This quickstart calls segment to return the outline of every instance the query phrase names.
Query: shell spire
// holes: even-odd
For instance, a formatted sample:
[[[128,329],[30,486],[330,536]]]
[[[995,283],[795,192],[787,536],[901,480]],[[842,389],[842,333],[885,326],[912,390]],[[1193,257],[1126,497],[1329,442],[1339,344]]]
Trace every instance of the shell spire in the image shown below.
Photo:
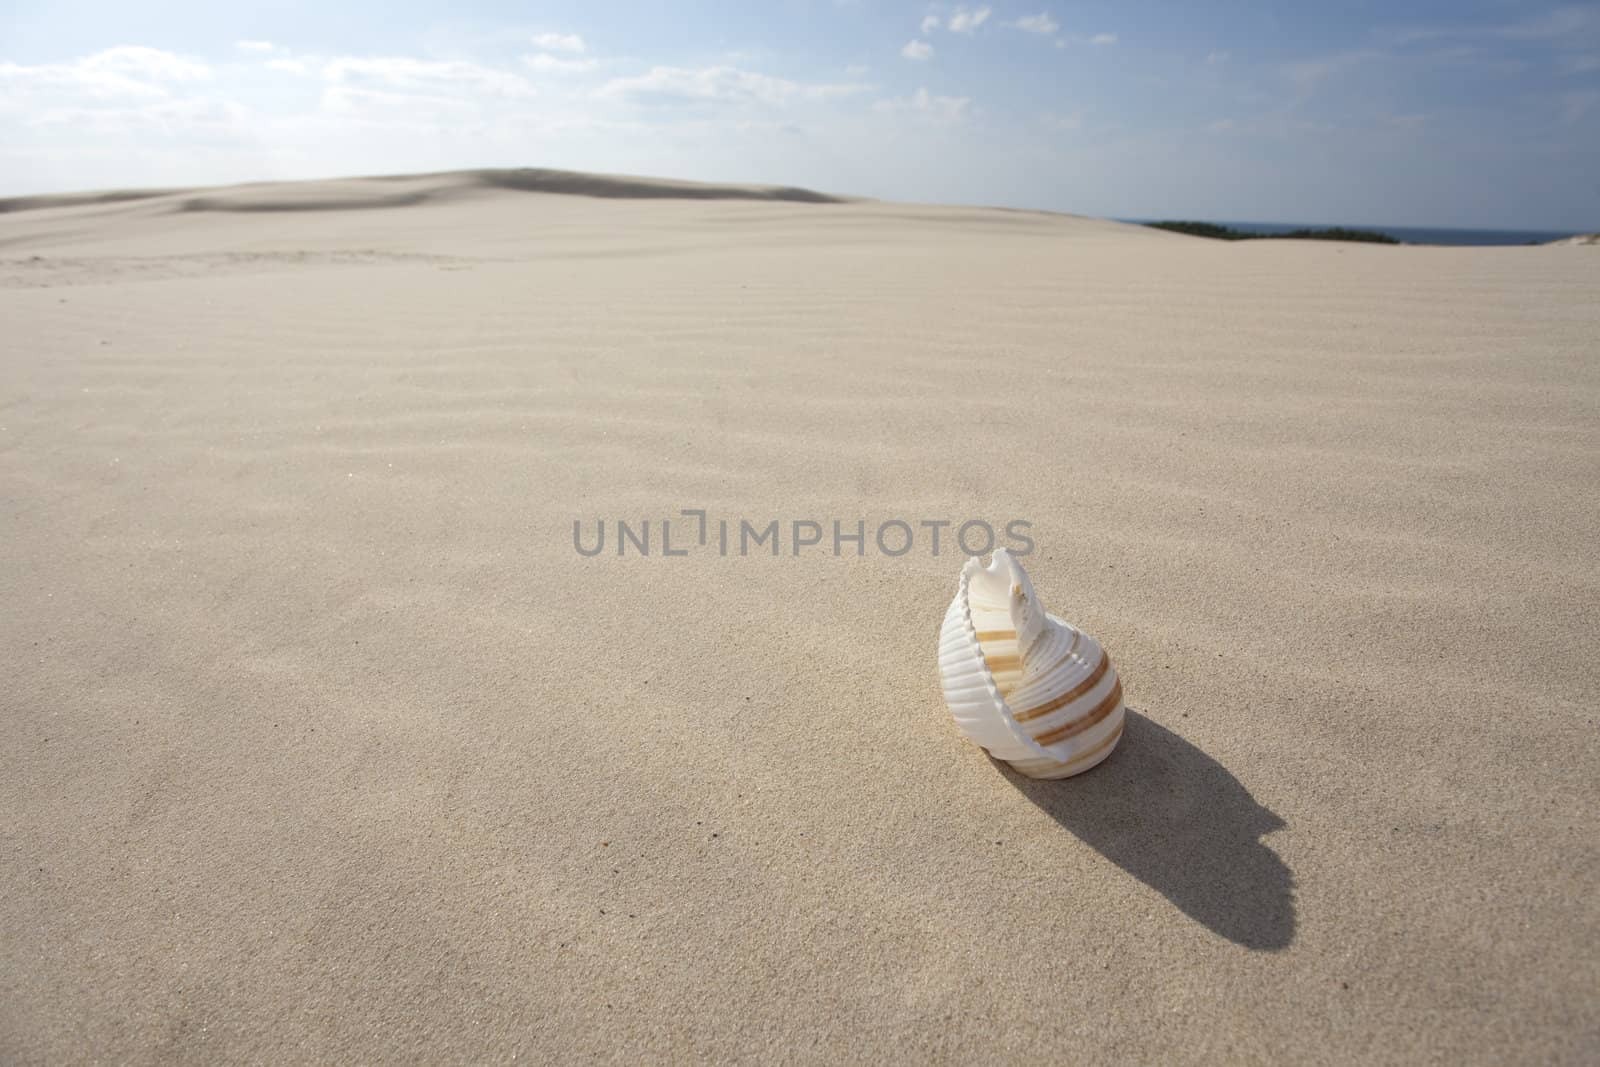
[[[1034,591],[1031,580],[1012,554],[1005,548],[994,551],[990,564],[985,568],[978,557],[969,558],[964,568],[970,572],[969,583],[977,588],[987,600],[995,602],[1005,599],[1009,601],[1012,624],[1017,636],[1020,651],[1024,655],[1048,625],[1047,614]]]
[[[1021,564],[1006,549],[998,549],[987,566],[975,557],[966,561],[941,631],[939,663],[945,701],[964,735],[1031,777],[1060,778],[1086,771],[1108,756],[1120,739],[1125,718],[1121,683],[1103,648],[1094,638],[1046,611]]]

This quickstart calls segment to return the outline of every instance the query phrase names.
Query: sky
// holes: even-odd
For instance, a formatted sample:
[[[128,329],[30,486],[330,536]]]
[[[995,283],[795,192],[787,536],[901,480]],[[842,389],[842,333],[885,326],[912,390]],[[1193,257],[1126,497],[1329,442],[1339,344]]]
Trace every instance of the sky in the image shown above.
[[[1600,6],[1454,0],[1297,4],[1223,0],[958,4],[823,0],[646,3],[369,0],[285,0],[263,5],[195,0],[8,0],[0,10],[0,195],[512,166],[536,166],[709,180],[776,183],[887,199],[1036,208],[1098,216],[1600,231]]]

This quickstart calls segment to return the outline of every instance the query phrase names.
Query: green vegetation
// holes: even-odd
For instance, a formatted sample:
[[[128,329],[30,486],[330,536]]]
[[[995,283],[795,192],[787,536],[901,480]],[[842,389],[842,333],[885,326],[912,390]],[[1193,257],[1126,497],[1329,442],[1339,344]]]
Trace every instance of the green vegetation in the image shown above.
[[[1302,229],[1280,234],[1269,234],[1248,232],[1212,223],[1188,221],[1161,221],[1144,224],[1152,227],[1199,237],[1223,240],[1282,239],[1306,239],[1362,242],[1388,244],[1401,244],[1398,240],[1382,232],[1337,227],[1322,229]]]
[[[1226,240],[1242,240],[1255,236],[1226,226],[1210,223],[1186,221],[1161,221],[1144,224],[1153,228],[1168,230],[1192,236]]]

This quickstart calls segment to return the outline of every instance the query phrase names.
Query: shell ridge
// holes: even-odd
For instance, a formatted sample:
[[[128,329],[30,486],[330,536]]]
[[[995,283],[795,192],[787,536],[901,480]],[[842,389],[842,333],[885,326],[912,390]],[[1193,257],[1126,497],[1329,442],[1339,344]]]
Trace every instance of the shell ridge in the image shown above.
[[[958,640],[964,653],[971,656],[974,661],[973,671],[980,677],[982,690],[999,713],[998,717],[1011,741],[1017,746],[1040,757],[1047,756],[1046,750],[1024,731],[1016,720],[994,680],[993,674],[983,656],[977,640],[977,630],[971,616],[970,597],[970,583],[973,571],[983,568],[977,557],[971,557],[964,566],[959,580],[957,593],[947,614],[946,625],[954,621],[958,628]],[[975,715],[970,721],[975,723],[979,721]],[[960,722],[963,717],[958,714],[957,718]]]

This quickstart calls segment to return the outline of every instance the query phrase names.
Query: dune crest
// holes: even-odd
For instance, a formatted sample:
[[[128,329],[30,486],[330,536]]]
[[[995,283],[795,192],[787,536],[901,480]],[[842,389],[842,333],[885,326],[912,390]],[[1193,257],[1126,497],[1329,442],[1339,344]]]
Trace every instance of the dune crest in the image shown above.
[[[857,198],[835,196],[800,187],[698,182],[661,178],[599,174],[543,168],[489,168],[421,174],[255,183],[209,188],[200,187],[115,190],[0,198],[0,214],[41,209],[80,207],[169,198],[175,211],[304,211],[399,207],[436,200],[448,200],[489,190],[502,190],[611,199],[751,200],[825,204],[849,202]]]

